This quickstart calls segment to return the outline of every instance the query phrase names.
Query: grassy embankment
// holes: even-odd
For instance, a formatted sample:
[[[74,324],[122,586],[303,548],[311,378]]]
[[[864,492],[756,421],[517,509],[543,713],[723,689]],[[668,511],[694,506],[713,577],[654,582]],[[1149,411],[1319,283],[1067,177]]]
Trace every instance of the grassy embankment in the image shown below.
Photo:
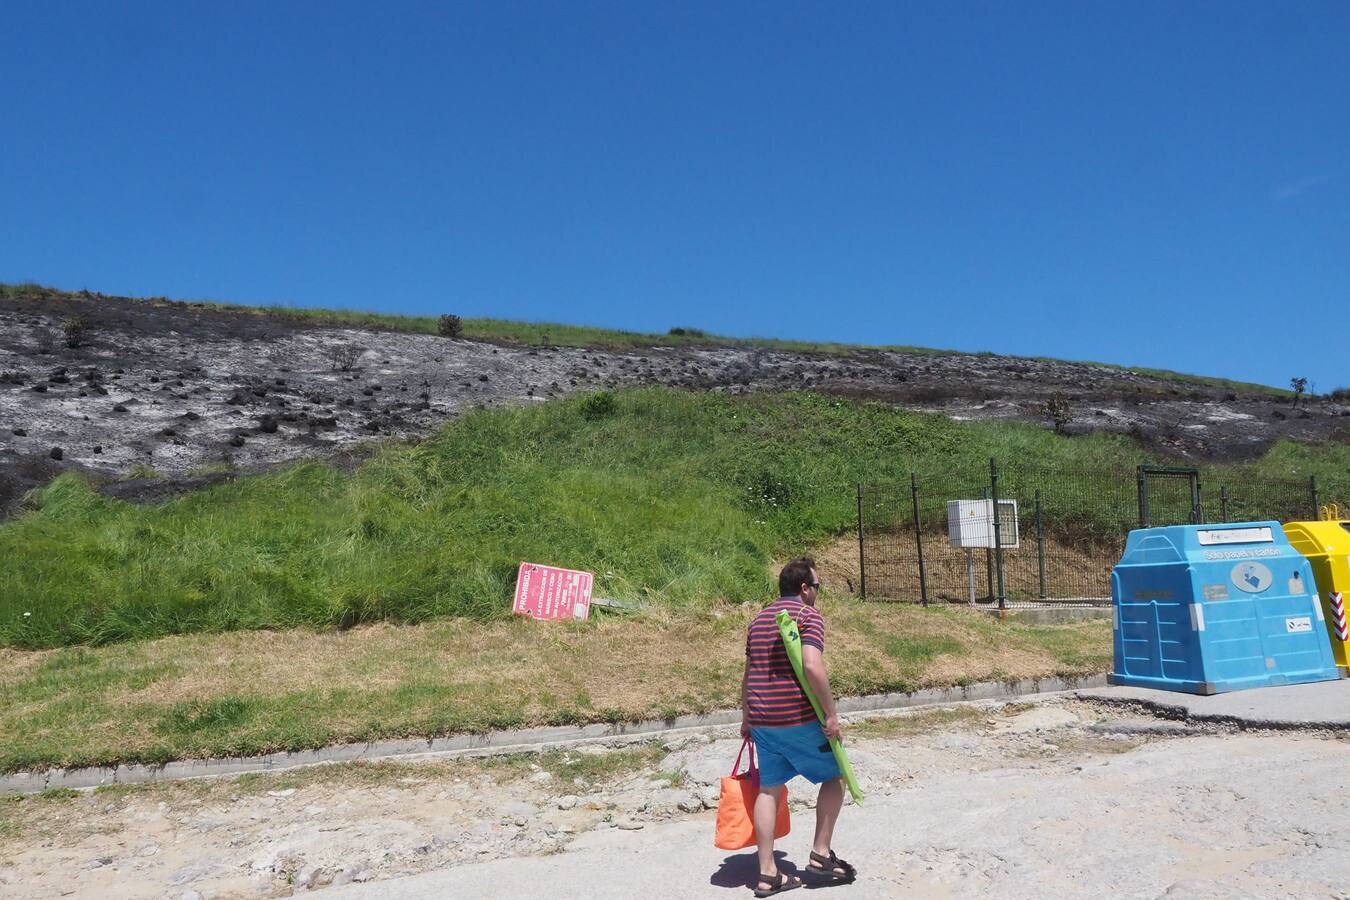
[[[0,646],[35,648],[108,643],[185,632],[294,627],[342,628],[373,621],[419,622],[450,615],[484,620],[504,614],[520,559],[595,570],[598,596],[649,602],[665,610],[703,610],[711,600],[762,597],[770,591],[768,561],[851,530],[855,523],[854,481],[904,477],[912,468],[980,472],[990,456],[1068,471],[1133,464],[1138,452],[1127,440],[1099,436],[1066,439],[1032,426],[974,425],[807,394],[732,396],[640,389],[512,410],[473,413],[417,446],[389,447],[352,474],[315,462],[227,483],[157,506],[136,506],[101,496],[73,476],[64,476],[36,495],[36,509],[0,529]],[[1350,460],[1350,449],[1280,445],[1258,464],[1227,470],[1228,479],[1322,470],[1328,484]]]
[[[460,732],[534,724],[631,719],[734,706],[745,618],[772,590],[769,562],[852,528],[855,507],[849,483],[929,467],[982,466],[989,455],[1075,469],[1133,464],[1138,454],[1128,441],[1103,437],[1065,439],[1035,427],[968,424],[806,394],[725,396],[645,389],[521,409],[471,414],[419,446],[388,447],[353,474],[314,463],[224,484],[154,507],[139,507],[102,497],[68,475],[36,495],[34,510],[0,528],[0,647],[0,769],[265,751],[338,741]],[[993,622],[956,610],[870,605],[834,595],[828,605],[834,682],[846,695],[1003,678],[1102,671],[1109,655],[1108,623],[1040,628]],[[597,571],[597,595],[645,601],[641,616],[602,614],[588,624],[537,623],[507,619],[515,567],[522,558]],[[1347,449],[1283,446],[1228,477],[1339,472],[1350,462]]]
[[[660,718],[737,706],[745,623],[758,606],[751,602],[633,620],[606,615],[585,624],[447,620],[411,626],[379,625],[323,634],[300,630],[188,635],[102,647],[30,652],[0,651],[0,682],[7,699],[0,716],[0,772],[47,765],[150,761],[307,748],[337,742],[461,733],[537,725]],[[895,607],[841,599],[824,603],[832,681],[839,694],[852,695],[1003,679],[1102,672],[1109,659],[1109,621],[1037,628],[944,608]]]

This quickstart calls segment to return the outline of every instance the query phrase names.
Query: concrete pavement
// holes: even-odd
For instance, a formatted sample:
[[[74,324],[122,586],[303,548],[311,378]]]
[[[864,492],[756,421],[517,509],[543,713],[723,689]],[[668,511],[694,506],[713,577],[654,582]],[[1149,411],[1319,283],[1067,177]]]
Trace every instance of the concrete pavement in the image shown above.
[[[1200,722],[1235,725],[1246,728],[1350,730],[1350,678],[1316,683],[1259,688],[1204,696],[1134,687],[1113,686],[1077,690],[1079,699],[1140,706],[1158,714]]]

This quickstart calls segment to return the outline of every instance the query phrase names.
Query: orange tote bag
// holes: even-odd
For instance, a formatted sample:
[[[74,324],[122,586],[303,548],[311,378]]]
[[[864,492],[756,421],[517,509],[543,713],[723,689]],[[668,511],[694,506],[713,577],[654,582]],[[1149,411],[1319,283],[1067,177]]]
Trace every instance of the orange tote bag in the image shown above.
[[[753,822],[753,808],[759,792],[759,771],[756,765],[753,741],[748,738],[744,741],[733,766],[732,774],[721,778],[714,846],[726,850],[737,850],[756,845],[756,837]],[[774,839],[785,837],[791,831],[786,789],[784,789],[778,808]],[[744,773],[738,774],[742,757],[749,747],[749,767]]]

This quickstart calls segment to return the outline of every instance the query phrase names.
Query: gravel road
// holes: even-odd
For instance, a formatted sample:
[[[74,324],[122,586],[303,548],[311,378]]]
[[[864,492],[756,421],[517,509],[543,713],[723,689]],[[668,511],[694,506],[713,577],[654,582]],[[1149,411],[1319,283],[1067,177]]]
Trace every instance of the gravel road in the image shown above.
[[[920,781],[882,793],[863,808],[845,810],[836,834],[836,848],[861,869],[859,882],[830,896],[843,900],[897,897],[1122,898],[1347,897],[1350,863],[1345,850],[1350,834],[1336,785],[1343,785],[1350,751],[1345,742],[1285,735],[1189,738],[1166,741],[1115,756],[1060,754],[1054,765],[1005,765],[976,773],[929,773]],[[675,897],[748,897],[756,863],[750,853],[727,856],[709,847],[711,821],[667,823],[642,832],[596,831],[577,840],[564,854],[523,860],[499,860],[406,879],[322,892],[324,900],[417,900],[533,896],[545,884],[553,897],[584,898]],[[801,864],[809,847],[809,812],[782,844],[791,862]]]
[[[31,798],[0,809],[0,895],[7,897],[169,898],[179,900],[282,896],[319,891],[325,899],[538,896],[572,897],[748,897],[754,855],[719,852],[710,845],[717,779],[729,765],[739,741],[725,729],[679,737],[648,749],[642,763],[616,779],[600,777],[609,759],[634,758],[632,747],[593,745],[504,767],[458,761],[333,768],[288,783],[275,776],[114,789],[66,798]],[[1032,705],[969,704],[852,725],[851,754],[868,793],[866,806],[845,808],[836,844],[864,877],[837,897],[935,896],[1072,897],[1350,896],[1350,827],[1340,797],[1350,756],[1346,733],[1244,733],[1191,725],[1060,696]],[[805,862],[810,792],[794,784],[794,833],[781,846],[793,863]],[[559,760],[598,759],[579,780],[564,776]]]

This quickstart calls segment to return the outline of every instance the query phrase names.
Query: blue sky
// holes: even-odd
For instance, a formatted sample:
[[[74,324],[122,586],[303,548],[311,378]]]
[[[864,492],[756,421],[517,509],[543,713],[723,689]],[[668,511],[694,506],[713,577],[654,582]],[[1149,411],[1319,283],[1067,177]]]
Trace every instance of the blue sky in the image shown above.
[[[819,3],[9,3],[0,5],[0,278],[117,293],[571,322],[660,332],[680,324],[722,333],[995,351],[1152,366],[1282,385],[1302,374],[1323,391],[1350,384],[1350,3]]]

